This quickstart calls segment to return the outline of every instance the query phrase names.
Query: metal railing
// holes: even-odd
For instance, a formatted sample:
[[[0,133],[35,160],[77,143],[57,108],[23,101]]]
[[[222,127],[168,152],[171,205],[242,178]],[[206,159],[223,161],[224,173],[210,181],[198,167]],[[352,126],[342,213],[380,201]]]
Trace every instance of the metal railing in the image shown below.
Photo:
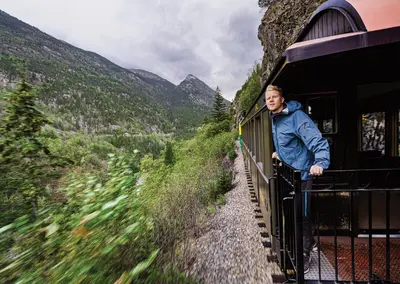
[[[344,170],[329,170],[324,172],[323,176],[314,178],[312,189],[302,188],[301,172],[275,159],[273,163],[274,175],[276,179],[275,195],[276,211],[271,213],[277,215],[277,232],[280,232],[280,240],[281,251],[275,252],[282,255],[281,265],[284,272],[294,268],[296,283],[304,283],[313,280],[322,283],[326,281],[340,283],[362,282],[367,283],[394,283],[400,281],[399,276],[391,281],[391,272],[399,268],[390,264],[394,258],[391,254],[392,234],[400,234],[400,226],[396,227],[396,223],[392,224],[393,219],[400,210],[392,210],[393,204],[392,195],[397,198],[400,191],[400,169],[366,169]],[[313,221],[316,233],[317,251],[314,255],[312,266],[314,271],[312,276],[305,278],[303,252],[303,217],[306,195],[311,195],[312,202],[308,205],[313,207]],[[359,264],[356,269],[356,259],[360,257],[360,252],[355,249],[360,240],[358,236],[363,233],[368,238],[368,242],[362,246],[367,249],[368,269],[368,275],[361,276]],[[373,250],[375,239],[373,234],[380,234],[380,240],[385,239],[385,260],[376,261],[373,256]],[[330,280],[326,276],[327,264],[332,272]],[[350,267],[350,273],[345,273],[339,267]],[[329,236],[328,241],[322,242],[323,236]],[[326,246],[325,252],[330,253],[330,259],[323,253]],[[345,257],[339,257],[339,254],[350,256],[350,260]],[[381,214],[380,220],[376,220],[377,214]]]

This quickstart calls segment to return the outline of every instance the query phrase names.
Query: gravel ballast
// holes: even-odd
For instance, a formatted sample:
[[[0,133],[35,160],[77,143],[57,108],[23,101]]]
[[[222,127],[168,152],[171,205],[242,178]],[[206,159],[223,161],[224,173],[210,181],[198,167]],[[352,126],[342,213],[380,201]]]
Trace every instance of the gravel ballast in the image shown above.
[[[212,218],[208,221],[204,235],[200,236],[196,241],[195,254],[195,259],[190,273],[200,281],[206,283],[272,283],[271,274],[280,274],[279,269],[276,263],[268,262],[267,257],[269,253],[262,243],[263,239],[260,234],[262,229],[258,226],[254,211],[256,207],[251,201],[245,171],[242,153],[237,148],[236,151],[238,155],[234,163],[234,188],[226,194],[226,204],[217,209]]]

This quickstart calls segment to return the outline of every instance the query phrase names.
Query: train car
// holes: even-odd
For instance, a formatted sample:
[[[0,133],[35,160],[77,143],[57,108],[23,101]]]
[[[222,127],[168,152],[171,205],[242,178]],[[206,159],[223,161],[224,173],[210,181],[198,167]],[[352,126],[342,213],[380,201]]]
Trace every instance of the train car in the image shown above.
[[[286,49],[264,85],[261,92],[241,124],[245,165],[249,170],[259,206],[270,236],[273,250],[280,266],[288,279],[301,283],[400,283],[400,76],[397,69],[400,65],[400,0],[329,0],[321,5],[313,14],[293,44]],[[286,101],[295,100],[302,103],[304,112],[308,114],[329,142],[331,158],[330,168],[320,177],[314,178],[311,192],[315,230],[315,238],[318,242],[318,250],[312,253],[312,260],[309,272],[305,274],[302,253],[303,238],[301,216],[305,191],[300,188],[300,172],[281,161],[272,159],[273,148],[270,116],[264,101],[265,88],[270,84],[282,87]]]

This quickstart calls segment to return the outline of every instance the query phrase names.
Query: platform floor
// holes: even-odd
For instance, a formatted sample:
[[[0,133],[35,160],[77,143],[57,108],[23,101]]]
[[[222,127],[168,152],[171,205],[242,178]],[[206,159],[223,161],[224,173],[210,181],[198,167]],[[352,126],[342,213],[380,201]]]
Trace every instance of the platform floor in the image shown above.
[[[393,283],[400,283],[400,239],[390,239],[390,279],[386,279],[386,239],[382,238],[374,238],[372,242],[372,268],[373,278],[377,280],[389,280]],[[338,259],[338,280],[347,281],[352,281],[351,242],[351,238],[347,237],[337,237],[337,243],[338,251],[337,255]],[[335,272],[334,237],[321,237],[321,280],[335,280]],[[368,243],[368,238],[355,238],[355,281],[368,281],[369,277],[369,266]],[[312,257],[312,263],[310,267],[310,272],[305,275],[306,279],[319,280],[318,263],[318,252],[313,252]]]
[[[310,271],[306,274],[305,275],[305,279],[308,280],[315,280],[319,279],[324,280],[335,280],[335,271],[334,267],[329,261],[322,250],[321,249],[321,253],[316,252],[312,252],[311,255]],[[321,278],[319,278],[319,267],[321,270]],[[319,264],[318,259],[320,256],[320,267]],[[337,280],[341,280],[340,276]]]

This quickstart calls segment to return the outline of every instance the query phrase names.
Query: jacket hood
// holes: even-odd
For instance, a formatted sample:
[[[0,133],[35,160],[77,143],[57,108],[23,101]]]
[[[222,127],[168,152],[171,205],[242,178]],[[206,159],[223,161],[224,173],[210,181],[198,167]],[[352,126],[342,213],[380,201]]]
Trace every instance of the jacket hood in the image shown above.
[[[286,106],[283,111],[283,113],[288,114],[292,113],[298,110],[302,109],[302,104],[296,101],[288,101],[287,103],[286,101]]]

